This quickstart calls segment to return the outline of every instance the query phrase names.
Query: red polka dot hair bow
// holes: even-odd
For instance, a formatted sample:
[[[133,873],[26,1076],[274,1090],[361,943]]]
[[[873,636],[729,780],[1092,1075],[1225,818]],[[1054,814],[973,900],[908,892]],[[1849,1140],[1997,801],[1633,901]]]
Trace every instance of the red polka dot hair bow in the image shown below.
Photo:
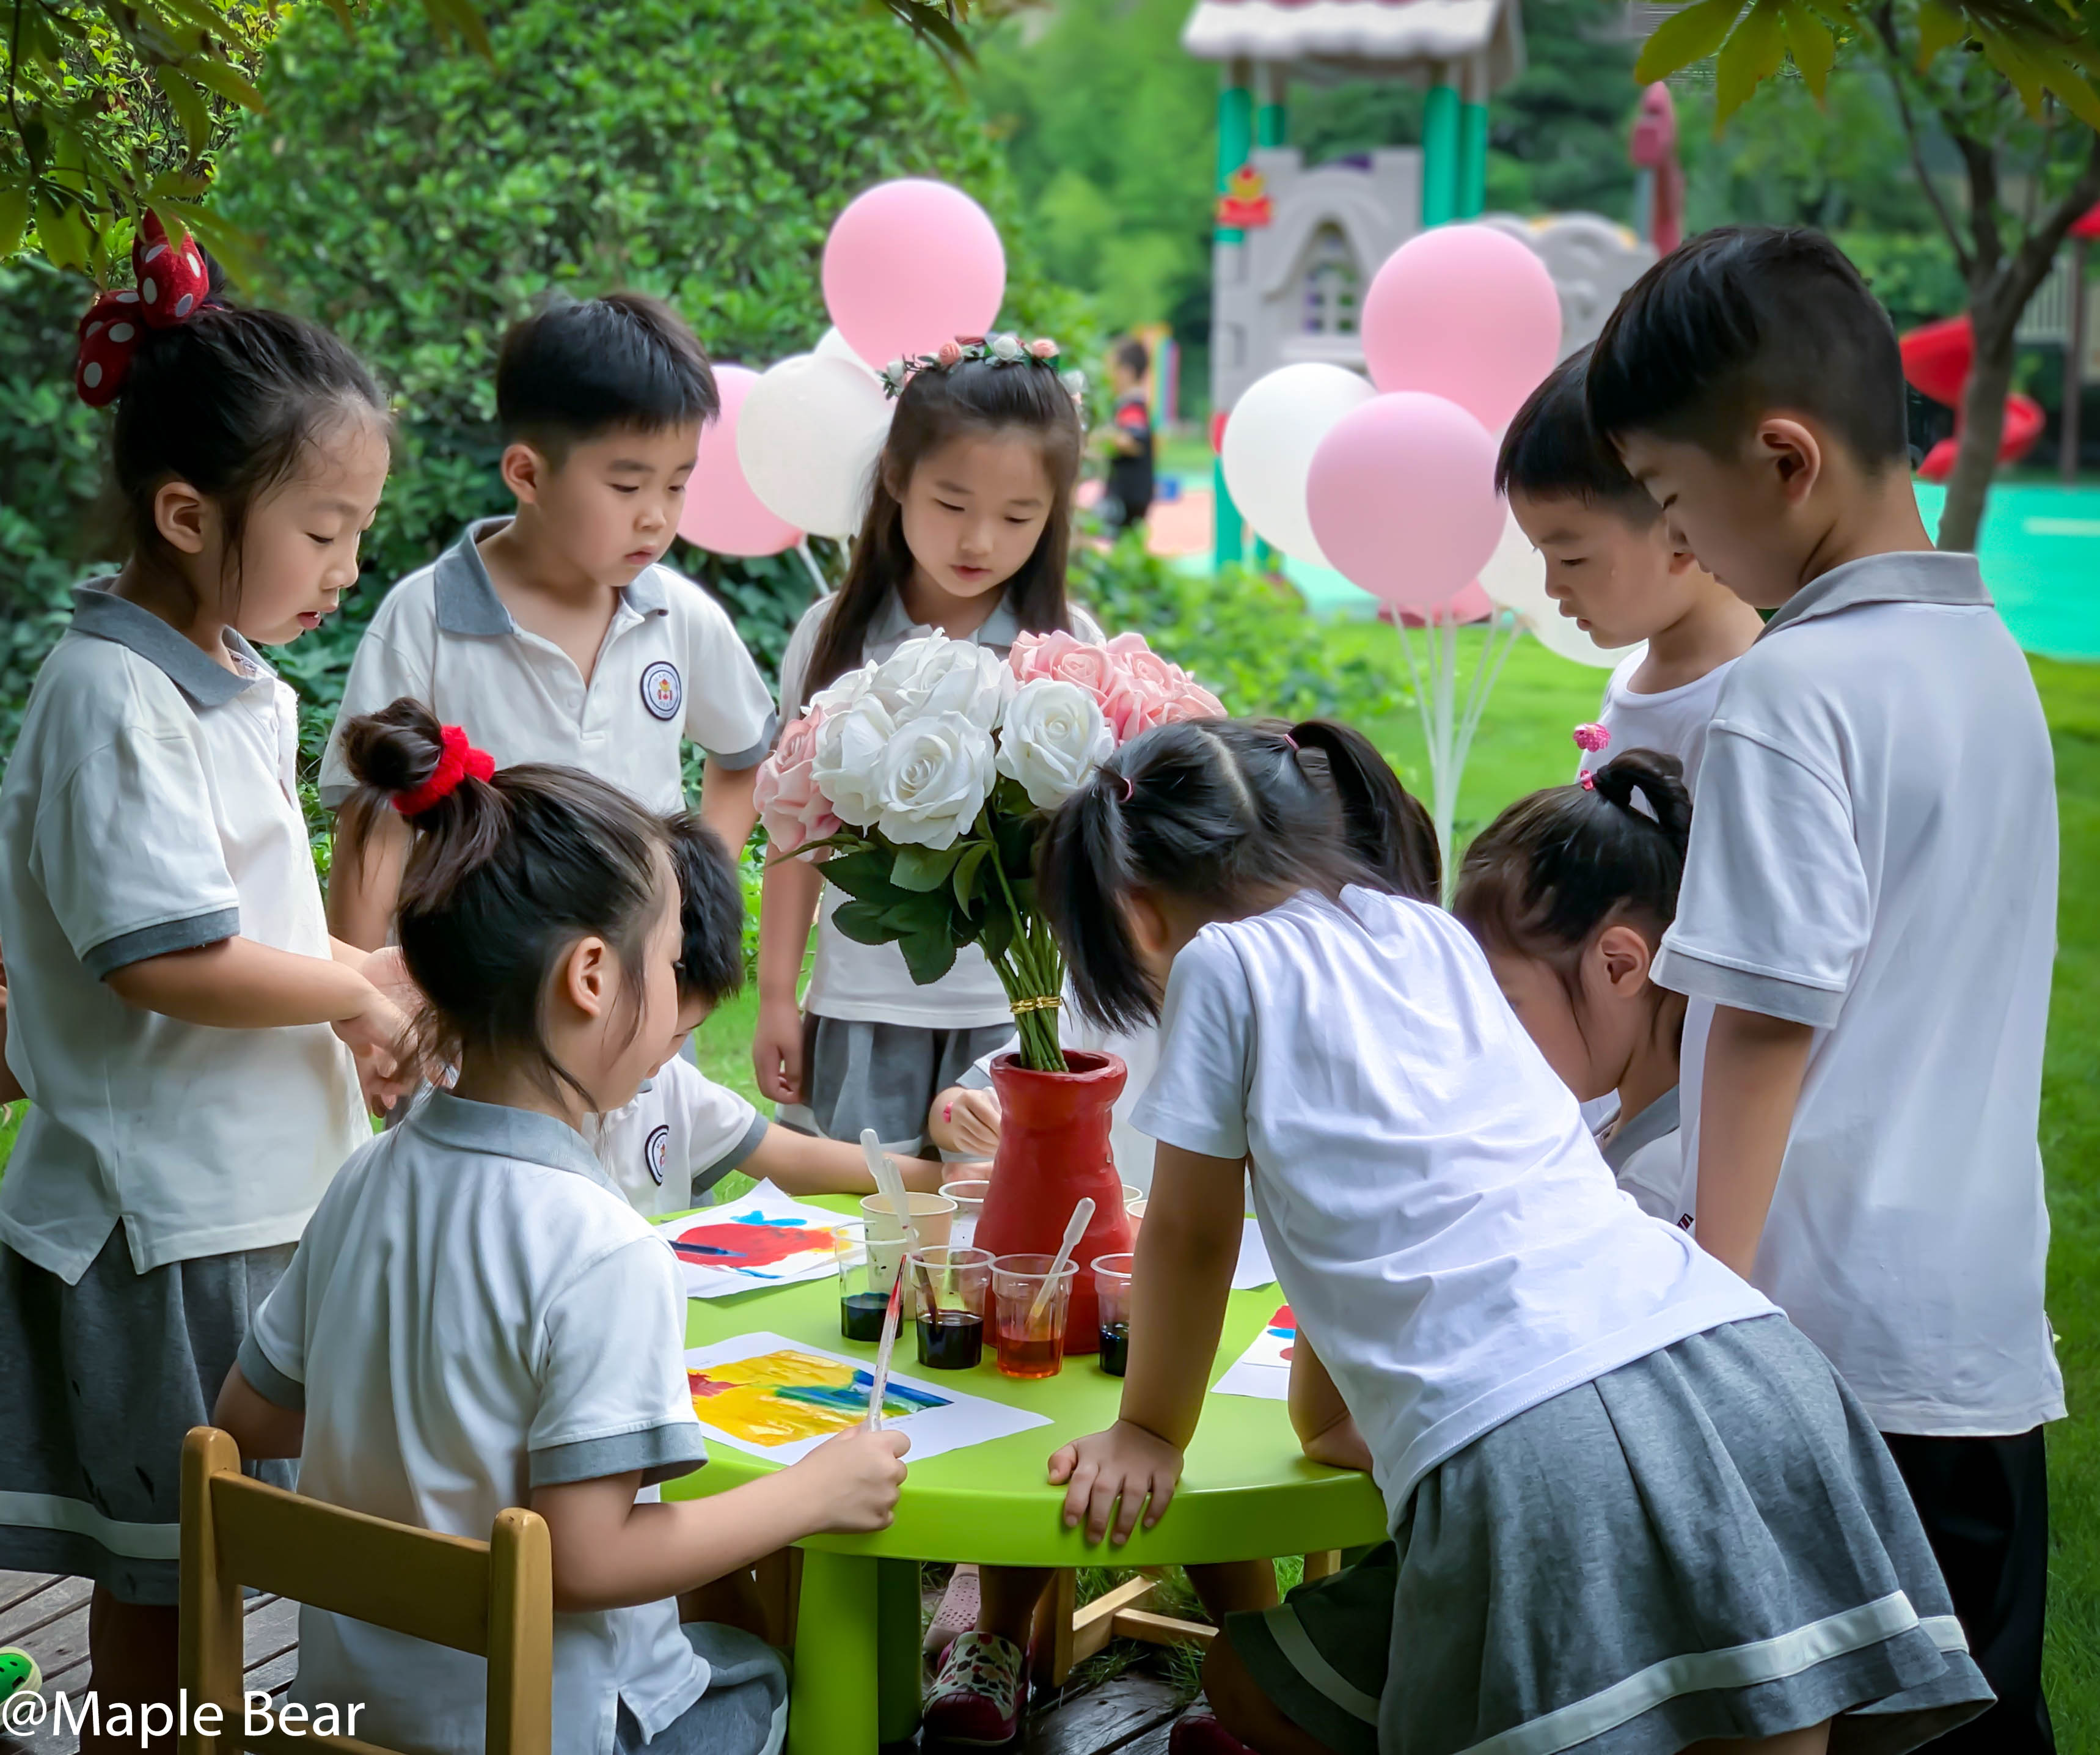
[[[463,727],[448,725],[441,729],[442,754],[432,774],[420,787],[395,795],[392,803],[401,817],[412,818],[431,809],[455,790],[463,778],[470,776],[486,783],[495,773],[495,761],[491,753],[472,747]]]
[[[186,321],[206,302],[210,278],[201,254],[185,230],[179,241],[171,241],[159,219],[149,211],[144,217],[132,252],[135,288],[102,293],[80,321],[76,392],[90,406],[103,407],[116,397],[126,378],[143,326],[164,329]]]

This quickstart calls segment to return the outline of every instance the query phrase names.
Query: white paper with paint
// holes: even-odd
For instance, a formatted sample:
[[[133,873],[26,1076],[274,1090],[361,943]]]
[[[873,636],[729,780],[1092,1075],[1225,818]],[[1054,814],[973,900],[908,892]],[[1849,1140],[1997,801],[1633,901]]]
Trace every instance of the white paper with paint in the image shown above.
[[[738,1200],[674,1219],[655,1221],[680,1259],[688,1299],[711,1299],[834,1277],[837,1273],[832,1228],[849,1222],[840,1214],[796,1201],[766,1181]],[[794,1232],[810,1232],[810,1247],[793,1249]]]
[[[1259,1335],[1211,1387],[1211,1393],[1278,1400],[1287,1400],[1290,1356],[1295,1340],[1295,1321],[1287,1305],[1280,1307]]]
[[[862,1422],[874,1382],[868,1363],[762,1330],[689,1350],[685,1356],[696,1413],[708,1441],[783,1464],[795,1462],[833,1435]],[[1050,1424],[1048,1418],[963,1391],[942,1382],[891,1372],[885,1388],[884,1429],[905,1431],[911,1439],[911,1462]],[[738,1371],[754,1361],[757,1371]]]
[[[1252,1216],[1243,1219],[1243,1229],[1238,1261],[1231,1284],[1233,1290],[1244,1290],[1275,1283],[1277,1277],[1257,1222]]]

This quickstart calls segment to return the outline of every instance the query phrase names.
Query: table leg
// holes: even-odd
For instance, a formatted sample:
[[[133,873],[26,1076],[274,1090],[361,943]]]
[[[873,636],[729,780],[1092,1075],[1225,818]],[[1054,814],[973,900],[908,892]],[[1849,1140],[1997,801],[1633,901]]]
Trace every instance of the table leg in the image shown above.
[[[909,1740],[918,1727],[921,1713],[922,1653],[920,1566],[916,1561],[885,1559],[877,1561],[878,1663],[880,1676],[879,1740],[886,1744]]]
[[[878,1736],[880,1563],[871,1559],[806,1549],[797,1613],[788,1743],[788,1755],[876,1755]]]

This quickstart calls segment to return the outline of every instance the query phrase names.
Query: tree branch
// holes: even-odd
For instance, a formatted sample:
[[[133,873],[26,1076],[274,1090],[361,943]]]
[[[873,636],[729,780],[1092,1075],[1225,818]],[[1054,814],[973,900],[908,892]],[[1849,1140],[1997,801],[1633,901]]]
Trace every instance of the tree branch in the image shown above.
[[[2024,284],[2029,294],[2045,276],[2071,225],[2100,200],[2100,134],[2095,134],[2089,150],[2085,167],[2069,191],[2054,205],[2024,240],[2014,261],[2015,284]]]
[[[1950,137],[1962,158],[1968,174],[1970,193],[1970,223],[1974,239],[1974,268],[1982,273],[1994,273],[2002,263],[2005,254],[1998,212],[1998,174],[1995,146],[1979,141],[1965,132],[1950,128]]]
[[[1955,254],[1957,268],[1966,284],[1972,276],[1973,256],[1963,233],[1946,205],[1925,162],[1918,130],[1905,88],[1902,50],[1895,24],[1893,6],[1886,2],[1875,9],[1872,15],[1886,55],[1886,70],[1896,103],[1914,173]]]

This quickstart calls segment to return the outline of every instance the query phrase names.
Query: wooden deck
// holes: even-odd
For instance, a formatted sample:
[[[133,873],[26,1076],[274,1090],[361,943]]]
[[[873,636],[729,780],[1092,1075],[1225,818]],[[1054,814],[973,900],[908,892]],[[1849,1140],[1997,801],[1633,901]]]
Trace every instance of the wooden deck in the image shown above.
[[[1130,1666],[1106,1680],[1092,1681],[1084,1669],[1058,1695],[1042,1700],[1028,1717],[1021,1739],[1010,1747],[1020,1755],[1166,1755],[1170,1727],[1188,1704],[1188,1696],[1160,1673],[1158,1652],[1139,1647]],[[0,1572],[0,1646],[14,1645],[30,1652],[43,1671],[45,1695],[85,1691],[88,1680],[87,1633],[89,1585],[83,1580]],[[285,1598],[262,1595],[249,1601],[246,1612],[247,1689],[281,1695],[295,1673],[297,1655],[297,1605]],[[56,1733],[49,1725],[27,1740],[0,1734],[0,1755],[78,1755],[77,1738]]]

